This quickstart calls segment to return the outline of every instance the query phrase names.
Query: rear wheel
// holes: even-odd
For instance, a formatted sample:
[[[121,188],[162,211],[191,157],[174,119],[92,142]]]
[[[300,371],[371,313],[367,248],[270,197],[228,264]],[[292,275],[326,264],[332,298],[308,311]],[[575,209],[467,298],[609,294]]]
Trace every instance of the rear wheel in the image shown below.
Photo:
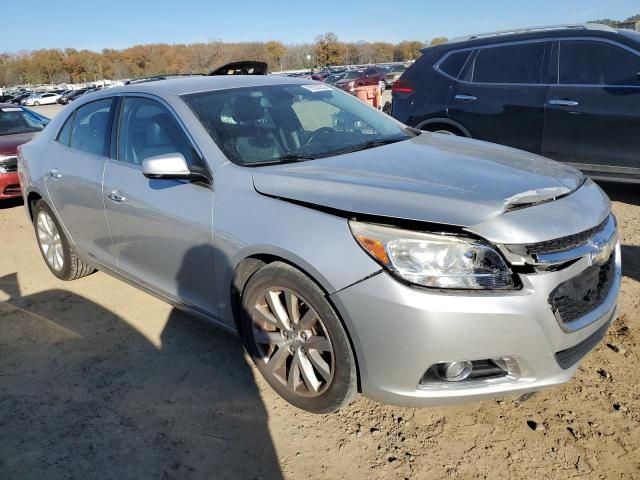
[[[335,411],[348,404],[357,392],[357,376],[354,356],[344,327],[322,291],[313,281],[297,269],[280,262],[274,262],[264,267],[251,277],[244,290],[242,297],[242,321],[243,335],[248,352],[260,372],[275,391],[286,400],[297,407],[315,413],[325,413]]]
[[[34,106],[40,106],[40,102],[36,101],[35,103],[34,101]]]
[[[75,253],[53,213],[47,204],[43,200],[39,200],[34,204],[33,211],[33,221],[37,239],[40,250],[45,261],[51,272],[58,278],[64,280],[74,280],[89,275],[96,270],[81,260]]]

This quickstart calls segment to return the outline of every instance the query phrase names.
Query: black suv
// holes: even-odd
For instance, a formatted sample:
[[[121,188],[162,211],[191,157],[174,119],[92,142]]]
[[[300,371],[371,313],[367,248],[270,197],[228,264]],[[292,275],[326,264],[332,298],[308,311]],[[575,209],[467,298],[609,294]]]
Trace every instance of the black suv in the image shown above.
[[[421,129],[465,136],[515,147],[569,163],[597,178],[640,183],[640,33],[629,30],[617,30],[604,25],[585,24],[535,28],[470,36],[453,40],[447,44],[422,50],[423,55],[393,85],[392,115],[405,124]]]

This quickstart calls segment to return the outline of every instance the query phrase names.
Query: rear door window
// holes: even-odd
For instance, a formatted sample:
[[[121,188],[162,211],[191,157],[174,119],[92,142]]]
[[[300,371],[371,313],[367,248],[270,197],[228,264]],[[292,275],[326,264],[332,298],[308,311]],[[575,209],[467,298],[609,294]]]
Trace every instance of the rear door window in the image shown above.
[[[545,43],[540,42],[505,45],[494,47],[487,47],[480,49],[476,57],[473,71],[472,82],[477,83],[520,84],[538,84],[541,80]]]
[[[99,156],[106,156],[107,138],[109,130],[111,109],[114,103],[113,99],[106,99],[102,100],[98,100],[82,106],[75,111],[75,119],[71,130],[70,147],[87,153]]]
[[[640,86],[640,55],[634,53],[616,45],[593,40],[568,40],[560,42],[560,57],[559,80],[561,84],[587,85],[634,86]]]

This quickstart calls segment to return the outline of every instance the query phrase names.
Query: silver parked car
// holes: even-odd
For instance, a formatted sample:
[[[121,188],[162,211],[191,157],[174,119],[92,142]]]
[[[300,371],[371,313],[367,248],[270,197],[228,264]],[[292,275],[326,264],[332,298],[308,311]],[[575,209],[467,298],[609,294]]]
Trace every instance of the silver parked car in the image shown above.
[[[255,364],[270,385],[290,403],[313,412],[331,412],[349,403],[358,391],[375,400],[406,406],[423,406],[530,392],[569,381],[580,361],[601,339],[615,317],[621,271],[617,229],[608,198],[598,186],[573,168],[527,153],[473,140],[413,130],[335,88],[308,80],[271,76],[224,76],[156,80],[85,95],[58,115],[34,140],[20,148],[19,171],[26,206],[44,259],[55,277],[73,280],[100,269],[241,336]]]

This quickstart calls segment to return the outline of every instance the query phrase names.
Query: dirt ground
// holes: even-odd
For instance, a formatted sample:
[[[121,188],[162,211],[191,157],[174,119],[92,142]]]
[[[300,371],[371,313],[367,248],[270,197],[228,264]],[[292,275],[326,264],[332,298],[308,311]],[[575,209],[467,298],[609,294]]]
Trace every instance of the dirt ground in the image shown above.
[[[237,339],[171,308],[166,304],[101,273],[70,283],[55,280],[44,265],[21,203],[0,203],[0,470],[0,479],[327,479],[398,479],[489,478],[493,479],[640,478],[640,334],[640,196],[637,187],[603,185],[613,199],[622,234],[624,272],[619,317],[602,344],[585,359],[576,377],[565,386],[541,392],[523,404],[511,398],[445,408],[405,409],[378,404],[361,397],[338,414],[317,416],[295,409],[276,396],[249,363]]]

